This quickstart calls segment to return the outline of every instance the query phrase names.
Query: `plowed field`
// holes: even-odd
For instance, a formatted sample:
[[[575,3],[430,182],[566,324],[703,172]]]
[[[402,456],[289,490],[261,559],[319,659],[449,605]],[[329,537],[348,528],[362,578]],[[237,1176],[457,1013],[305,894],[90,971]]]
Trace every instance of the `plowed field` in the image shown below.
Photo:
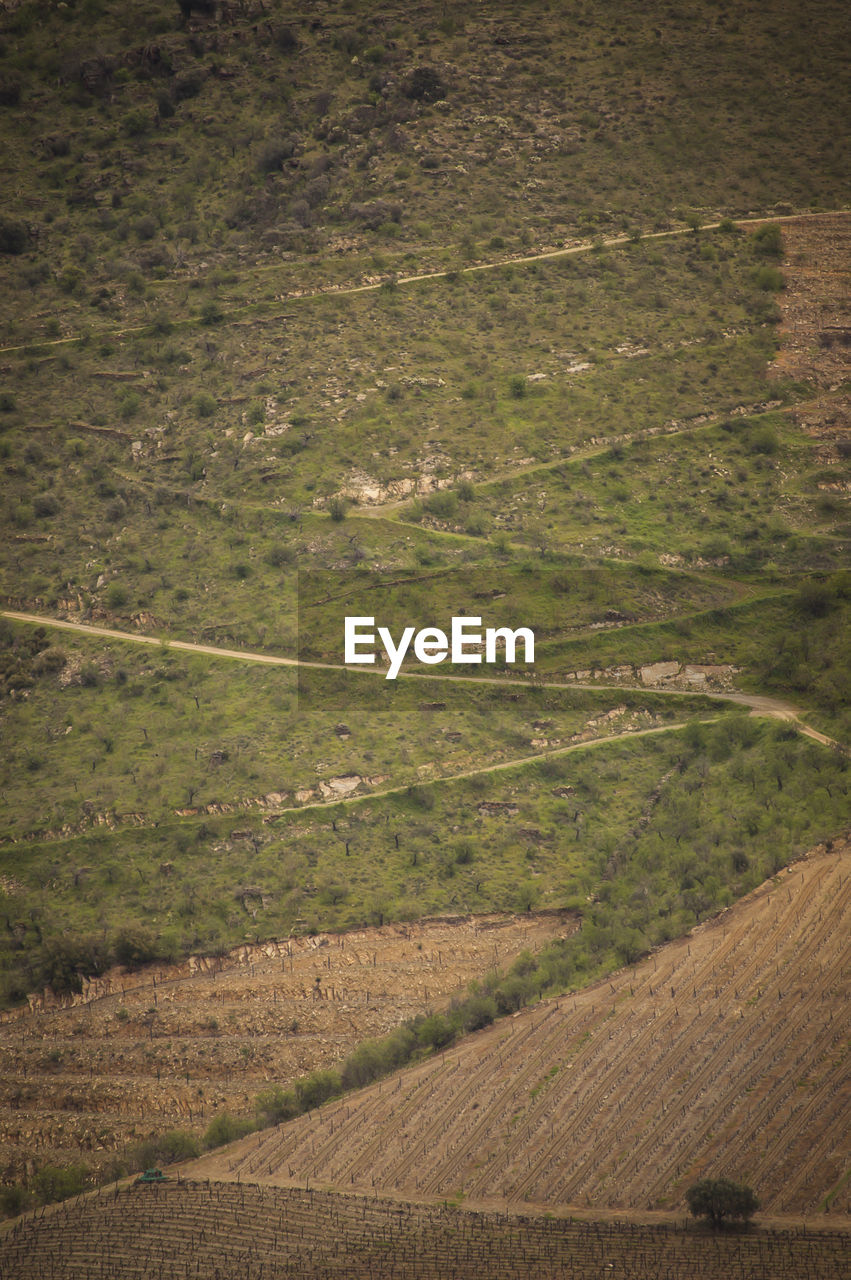
[[[846,1120],[851,1099],[849,1065],[848,912],[851,895],[851,842],[819,848],[717,918],[593,988],[541,1004],[480,1032],[445,1054],[273,1131],[252,1137],[192,1165],[192,1176],[378,1192],[404,1198],[458,1197],[490,1205],[588,1206],[640,1210],[681,1207],[686,1187],[704,1175],[749,1182],[770,1214],[808,1214],[826,1206],[839,1214],[851,1210],[851,1185],[846,1179],[851,1150]]]
[[[159,1187],[130,1187],[93,1196],[20,1222],[0,1240],[0,1280],[224,1280],[449,1280],[599,1280],[599,1276],[621,1280],[845,1280],[849,1252],[848,1231],[799,1226],[712,1235],[674,1221],[595,1221],[539,1215],[465,1211],[443,1206],[404,1204],[381,1198],[226,1183],[172,1183]]]

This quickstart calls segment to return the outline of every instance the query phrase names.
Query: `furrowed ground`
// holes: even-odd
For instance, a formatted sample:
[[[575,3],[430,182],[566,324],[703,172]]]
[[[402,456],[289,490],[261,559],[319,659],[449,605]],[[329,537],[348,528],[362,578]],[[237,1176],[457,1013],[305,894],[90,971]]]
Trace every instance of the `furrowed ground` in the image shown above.
[[[473,978],[485,1022],[505,1005],[574,989],[579,1004],[483,1032],[473,1049],[522,1026],[542,1064],[556,1023],[592,1036],[570,1061],[589,1063],[610,1029],[624,1054],[645,1035],[626,996],[603,1028],[580,987],[692,929],[848,826],[848,214],[843,4],[821,0],[802,43],[800,9],[782,0],[708,12],[705,5],[445,5],[323,0],[294,13],[278,0],[224,5],[27,0],[0,13],[0,133],[10,169],[0,224],[0,604],[0,1005],[33,1007],[5,1022],[4,1204],[55,1195],[54,1161],[77,1155],[78,1185],[136,1138],[181,1120],[190,1146],[210,1120],[252,1121],[255,1085],[287,1085],[400,1018],[433,1012]],[[789,1081],[763,1056],[777,1050],[806,1107],[834,1067],[807,1059],[809,1004],[826,1045],[839,1015],[808,946],[835,946],[798,899],[802,919],[764,920],[804,998],[791,1009],[754,928],[720,963],[751,992],[734,1027],[724,990],[686,1008],[697,1037],[712,1024],[749,1080],[736,1036],[751,1028],[766,1075],[753,1083],[754,1123],[737,1094],[688,1103],[669,1152],[659,1129],[608,1109],[609,1165],[586,1184],[564,1168],[560,1196],[674,1202],[706,1156],[788,1183],[788,1205],[813,1209],[793,1167],[759,1144],[764,1098],[779,1098],[772,1134],[796,1123]],[[354,604],[394,626],[444,609],[537,628],[536,665],[488,685],[406,666],[401,680],[341,669],[341,618]],[[499,1190],[463,1162],[468,1133],[413,1178],[531,1203],[541,1200],[546,1105],[565,1086],[566,1070],[529,1083],[536,1130],[503,1115],[507,1164]],[[331,938],[323,960],[354,953],[354,935],[401,951],[357,985],[369,1008],[332,967],[314,975],[315,938]],[[462,916],[472,934],[447,972],[422,917]],[[502,979],[491,971],[562,926],[536,908],[582,920],[579,931]],[[682,1031],[657,988],[639,1007],[664,1025],[656,1071]],[[266,946],[274,959],[239,975],[211,977],[222,957]],[[626,1141],[665,1158],[650,1189],[626,1154]],[[305,1240],[327,1212],[350,1241],[349,1204],[322,1202]],[[677,952],[673,1003],[702,976]],[[739,1149],[715,1126],[726,1105],[744,1122]],[[281,1043],[260,1030],[256,1001],[268,995]],[[824,1142],[817,1182],[847,1159]],[[422,1193],[398,1170],[389,1128],[386,1176]],[[786,1020],[768,1019],[756,972]],[[153,990],[192,958],[198,974]],[[361,1165],[340,1177],[371,1190]],[[135,1266],[108,1233],[118,1269]],[[481,950],[483,923],[505,943]],[[248,1245],[232,1268],[259,1264]],[[801,954],[786,949],[800,922]]]
[[[517,1210],[523,1204],[643,1210],[683,1206],[684,1189],[702,1177],[728,1177],[755,1187],[767,1214],[849,1213],[847,1108],[849,1001],[844,979],[850,955],[846,921],[851,883],[851,845],[847,840],[816,851],[713,920],[633,966],[581,991],[542,1003],[473,1036],[437,1058],[263,1135],[253,1136],[187,1168],[190,1176],[383,1194],[412,1200],[442,1198]]]
[[[335,1276],[364,1280],[475,1280],[484,1274],[515,1280],[595,1280],[603,1273],[615,1280],[632,1280],[636,1276],[664,1276],[670,1280],[726,1280],[740,1273],[757,1280],[844,1280],[849,1248],[849,1232],[797,1224],[767,1231],[735,1232],[714,1237],[669,1221],[644,1222],[493,1213],[312,1190],[186,1181],[162,1187],[125,1188],[60,1207],[47,1217],[23,1221],[0,1242],[0,1273],[4,1280],[39,1280],[48,1273],[58,1280],[87,1280],[99,1270],[123,1280],[200,1280],[209,1275],[245,1280],[275,1280],[297,1274],[305,1280],[330,1280]]]
[[[386,1034],[406,1019],[441,1006],[487,969],[509,964],[523,948],[536,948],[577,928],[576,916],[555,912],[512,917],[458,917],[248,946],[226,957],[197,958],[180,966],[157,966],[129,976],[120,970],[93,981],[64,1008],[37,1003],[33,1010],[9,1012],[0,1022],[0,1054],[3,1082],[0,1103],[0,1159],[20,1177],[25,1157],[55,1165],[83,1159],[102,1170],[114,1167],[129,1147],[152,1140],[165,1129],[205,1129],[219,1114],[250,1114],[256,1095],[272,1082],[304,1076],[347,1055],[365,1039]]]

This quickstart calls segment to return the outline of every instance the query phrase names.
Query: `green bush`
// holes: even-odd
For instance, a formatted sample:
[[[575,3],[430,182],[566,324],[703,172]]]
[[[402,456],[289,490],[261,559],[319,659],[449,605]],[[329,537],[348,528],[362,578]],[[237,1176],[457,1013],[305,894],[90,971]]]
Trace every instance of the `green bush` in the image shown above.
[[[137,392],[128,392],[122,398],[120,402],[119,409],[120,415],[123,420],[128,420],[136,415],[141,405],[141,399]]]
[[[151,122],[146,113],[139,109],[134,108],[127,112],[123,119],[123,126],[126,133],[132,137],[137,137],[142,135],[150,129]]]
[[[212,299],[204,303],[200,312],[200,318],[204,324],[210,325],[220,323],[224,318],[224,313],[220,305],[216,300]]]
[[[126,605],[129,597],[126,587],[121,582],[112,582],[107,589],[105,600],[108,607],[112,610],[120,609]]]
[[[204,1133],[203,1143],[206,1148],[210,1149],[227,1144],[253,1131],[256,1125],[251,1119],[234,1117],[226,1112],[222,1112],[209,1125]]]
[[[766,292],[780,292],[785,286],[785,280],[783,274],[778,268],[765,264],[757,268],[754,273],[754,281],[757,287]]]
[[[298,141],[294,136],[267,142],[261,150],[257,158],[257,167],[261,173],[265,174],[279,171],[286,160],[290,159],[294,154]]]
[[[194,406],[197,416],[202,419],[206,419],[212,417],[216,410],[217,404],[215,398],[207,393],[199,393],[194,400]]]
[[[713,1227],[719,1228],[732,1221],[748,1222],[761,1205],[751,1188],[725,1179],[703,1179],[688,1189],[685,1199],[692,1216],[707,1218]]]
[[[414,100],[430,102],[445,98],[446,94],[446,86],[441,76],[434,68],[427,66],[418,66],[403,83],[403,91],[406,96]]]
[[[91,1171],[88,1166],[80,1162],[74,1162],[66,1166],[45,1165],[34,1177],[32,1183],[33,1189],[40,1201],[45,1204],[53,1203],[78,1194],[85,1190],[90,1183]]]
[[[336,1071],[326,1070],[317,1070],[307,1077],[296,1082],[295,1091],[301,1110],[305,1112],[321,1105],[328,1100],[341,1094],[343,1089],[340,1075]]]
[[[450,490],[440,490],[427,497],[424,503],[425,509],[431,514],[439,518],[446,519],[453,517],[457,513],[458,501],[458,495]]]
[[[5,1217],[16,1217],[26,1211],[32,1203],[32,1195],[22,1184],[16,1184],[6,1185],[0,1188],[0,1212]]]
[[[762,257],[779,258],[783,256],[782,232],[778,223],[768,223],[757,229],[752,235],[751,240],[753,249],[756,255]]]
[[[750,452],[763,455],[774,455],[779,451],[780,443],[775,431],[771,426],[765,425],[754,429],[747,437],[747,444]]]
[[[25,224],[13,219],[0,215],[0,253],[15,255],[22,253],[26,249],[29,238],[28,230]]]
[[[266,563],[276,568],[280,568],[292,564],[296,558],[294,549],[286,544],[278,543],[271,547],[265,556]]]

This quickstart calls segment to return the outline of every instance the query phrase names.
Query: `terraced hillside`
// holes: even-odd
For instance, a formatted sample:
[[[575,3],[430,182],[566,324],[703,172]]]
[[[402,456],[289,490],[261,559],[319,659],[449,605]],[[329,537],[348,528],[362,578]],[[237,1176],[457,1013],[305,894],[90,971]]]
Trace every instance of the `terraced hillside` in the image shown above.
[[[127,1148],[154,1139],[167,1128],[204,1129],[223,1113],[251,1116],[256,1095],[271,1082],[290,1081],[343,1058],[366,1039],[388,1033],[406,1019],[441,1007],[489,969],[506,965],[524,948],[535,949],[577,927],[569,913],[553,912],[510,917],[458,917],[287,940],[278,945],[247,946],[227,957],[196,957],[180,966],[152,966],[134,975],[118,969],[90,982],[82,994],[58,1000],[33,999],[33,1008],[0,1014],[0,1160],[9,1173],[20,1178],[28,1160],[60,1166],[83,1158],[100,1171],[114,1168]]]
[[[400,960],[388,1005],[375,1008],[377,973],[317,997],[309,938],[406,927],[433,916],[565,912],[582,923],[550,960],[525,954],[507,978],[488,972],[516,949],[468,947],[452,981],[478,980],[479,1024],[543,994],[578,993],[480,1037],[489,1065],[509,1028],[528,1036],[515,1090],[493,1098],[494,1136],[473,1154],[483,1101],[473,1096],[432,1152],[430,1109],[412,1092],[409,1127],[394,1134],[390,1111],[375,1113],[387,1146],[373,1171],[351,1102],[332,1113],[352,1152],[301,1150],[295,1180],[327,1161],[344,1188],[387,1186],[546,1204],[544,1162],[575,1077],[580,1106],[599,1107],[614,1154],[600,1171],[578,1169],[562,1145],[560,1193],[605,1203],[678,1202],[686,1175],[729,1156],[723,1108],[749,1128],[739,1095],[693,1097],[675,1073],[666,1083],[686,1113],[655,1110],[639,1074],[604,1101],[585,1076],[609,1044],[654,1044],[641,1062],[658,1073],[681,1043],[686,961],[669,983],[676,995],[624,995],[609,1020],[578,988],[690,931],[849,823],[849,705],[848,185],[843,0],[817,0],[806,16],[789,0],[582,3],[370,0],[0,0],[0,140],[7,166],[0,236],[0,1009],[17,1011],[0,1038],[8,1070],[0,1201],[9,1212],[124,1170],[124,1144],[180,1119],[189,1148],[228,1105],[250,1124],[255,1086],[282,1094],[309,1064],[327,1068],[356,1037],[447,1000],[452,986],[433,945]],[[536,660],[482,682],[465,667],[404,665],[400,680],[342,664],[342,613],[351,609],[396,624],[446,625],[450,613],[536,628]],[[737,1035],[767,1010],[764,996],[741,1007],[721,988],[697,997],[695,1067],[724,1082],[721,1057],[700,1058],[716,1033],[747,1080]],[[767,1134],[818,1088],[803,1011],[770,986],[797,1046],[759,1031],[798,1077]],[[215,964],[238,948],[273,959],[225,980]],[[656,1144],[657,1182],[642,1185],[630,1150]],[[405,1078],[438,1084],[438,1060]],[[774,1147],[752,1166],[779,1178]],[[420,1168],[402,1167],[401,1143],[421,1152]],[[204,971],[171,983],[192,956]],[[806,982],[803,951],[787,972]],[[477,1065],[483,1091],[501,1082]]]
[[[192,1166],[192,1175],[280,1185],[309,1185],[422,1199],[440,1197],[490,1204],[645,1209],[682,1206],[685,1188],[702,1176],[727,1177],[753,1185],[767,1213],[849,1212],[847,1109],[849,1104],[848,1039],[849,1019],[847,914],[851,889],[851,843],[847,840],[815,851],[713,921],[600,984],[533,1008],[479,1033],[444,1055],[278,1129],[247,1140]]]
[[[484,1275],[508,1280],[599,1280],[635,1280],[635,1276],[683,1280],[724,1280],[745,1275],[750,1280],[844,1280],[851,1241],[848,1231],[801,1226],[710,1236],[672,1221],[634,1222],[477,1212],[353,1195],[258,1186],[181,1181],[159,1187],[127,1187],[74,1202],[44,1216],[25,1219],[0,1238],[0,1277],[4,1280],[86,1280],[101,1276],[114,1280],[277,1280],[296,1275],[303,1280],[479,1280]]]

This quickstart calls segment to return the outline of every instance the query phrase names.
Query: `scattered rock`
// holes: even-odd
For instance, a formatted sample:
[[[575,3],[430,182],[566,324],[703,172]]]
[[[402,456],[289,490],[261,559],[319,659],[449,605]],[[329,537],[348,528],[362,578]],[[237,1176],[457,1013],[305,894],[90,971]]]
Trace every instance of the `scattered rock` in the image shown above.
[[[319,782],[318,787],[319,793],[325,798],[337,798],[352,794],[365,780],[358,774],[349,774]]]
[[[678,675],[681,665],[675,661],[663,661],[641,667],[640,672],[640,678],[645,685],[656,684],[669,681]]]

